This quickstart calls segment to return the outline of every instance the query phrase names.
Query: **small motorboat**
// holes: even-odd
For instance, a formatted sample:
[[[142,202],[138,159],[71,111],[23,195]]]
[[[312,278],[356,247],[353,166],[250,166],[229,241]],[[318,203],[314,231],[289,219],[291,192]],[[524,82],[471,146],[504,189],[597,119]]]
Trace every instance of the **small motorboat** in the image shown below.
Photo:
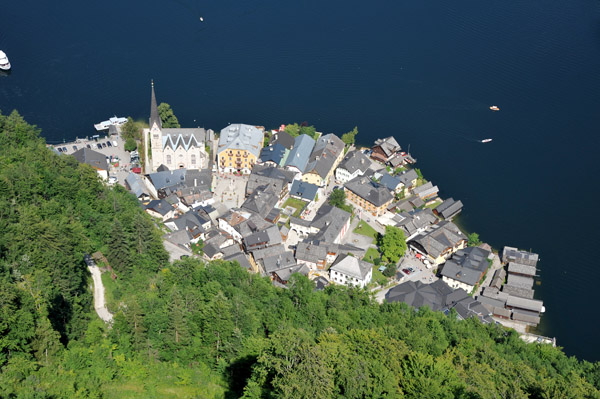
[[[490,109],[490,110],[494,111],[498,111],[501,109],[498,106],[494,105],[493,105],[489,107]]]
[[[482,140],[481,139],[481,143],[487,143],[492,141],[492,139],[490,138]]]
[[[204,21],[203,17],[200,17],[199,19],[202,23]]]
[[[6,55],[3,51],[0,50],[0,70],[2,70],[7,71],[11,69],[11,65]]]
[[[117,117],[115,116],[106,121],[103,121],[99,123],[94,125],[97,131],[100,131],[109,129],[111,125],[113,125],[120,126],[127,122],[128,119],[123,117]]]

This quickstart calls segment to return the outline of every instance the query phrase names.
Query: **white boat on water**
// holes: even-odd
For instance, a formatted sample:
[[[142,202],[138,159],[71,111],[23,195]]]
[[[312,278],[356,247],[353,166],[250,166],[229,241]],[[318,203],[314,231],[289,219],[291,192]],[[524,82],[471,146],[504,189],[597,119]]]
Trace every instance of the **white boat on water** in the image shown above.
[[[11,69],[11,65],[6,55],[3,51],[0,50],[0,70],[2,70],[7,71]]]
[[[494,111],[498,111],[501,109],[498,106],[494,105],[493,105],[489,107],[490,109],[490,110]]]
[[[122,125],[127,122],[127,118],[115,116],[106,121],[103,121],[99,123],[94,125],[95,129],[98,131],[106,130],[110,128],[111,125],[115,125],[118,126]]]
[[[482,140],[481,139],[481,143],[487,143],[492,141],[492,139],[490,138]]]

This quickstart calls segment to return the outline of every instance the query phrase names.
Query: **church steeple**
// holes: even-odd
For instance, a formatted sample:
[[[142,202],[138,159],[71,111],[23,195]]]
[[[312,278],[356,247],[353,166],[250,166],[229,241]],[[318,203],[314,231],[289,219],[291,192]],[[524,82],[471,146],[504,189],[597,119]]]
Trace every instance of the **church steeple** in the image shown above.
[[[161,120],[159,116],[156,98],[155,93],[153,80],[151,80],[151,84],[152,88],[151,93],[151,108],[149,124],[151,129],[153,128],[154,124],[158,124],[157,125],[160,130],[162,128],[162,124]]]

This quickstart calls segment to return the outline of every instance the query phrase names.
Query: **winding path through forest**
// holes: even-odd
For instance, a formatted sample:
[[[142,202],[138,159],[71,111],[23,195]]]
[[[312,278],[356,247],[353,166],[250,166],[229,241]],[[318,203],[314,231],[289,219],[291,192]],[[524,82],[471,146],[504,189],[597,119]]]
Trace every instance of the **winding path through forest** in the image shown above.
[[[104,288],[101,277],[101,273],[96,264],[92,265],[88,264],[88,268],[92,276],[94,284],[94,307],[98,315],[103,321],[108,323],[112,322],[113,316],[106,307],[105,299]]]

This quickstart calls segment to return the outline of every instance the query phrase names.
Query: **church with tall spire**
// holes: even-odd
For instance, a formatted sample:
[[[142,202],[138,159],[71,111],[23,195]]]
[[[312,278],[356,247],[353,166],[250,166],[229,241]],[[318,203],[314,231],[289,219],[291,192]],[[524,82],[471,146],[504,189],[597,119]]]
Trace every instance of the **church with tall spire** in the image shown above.
[[[144,130],[144,135],[145,143],[150,142],[150,156],[147,161],[147,168],[146,172],[155,172],[161,165],[171,170],[183,168],[190,169],[202,169],[208,167],[208,155],[205,149],[206,143],[213,138],[213,131],[209,129],[208,131],[203,128],[163,128],[158,109],[154,85],[153,80],[151,83],[151,104],[149,124],[149,128]]]

